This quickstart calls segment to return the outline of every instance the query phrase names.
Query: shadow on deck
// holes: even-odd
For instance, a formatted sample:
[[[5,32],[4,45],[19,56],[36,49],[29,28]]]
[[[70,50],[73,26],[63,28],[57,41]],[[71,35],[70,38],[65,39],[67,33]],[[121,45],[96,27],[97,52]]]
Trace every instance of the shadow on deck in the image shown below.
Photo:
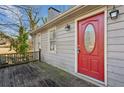
[[[94,86],[94,85],[78,78],[64,71],[52,66],[45,63],[37,62],[33,63],[30,63],[14,66],[4,68],[0,69],[0,87],[87,87]]]

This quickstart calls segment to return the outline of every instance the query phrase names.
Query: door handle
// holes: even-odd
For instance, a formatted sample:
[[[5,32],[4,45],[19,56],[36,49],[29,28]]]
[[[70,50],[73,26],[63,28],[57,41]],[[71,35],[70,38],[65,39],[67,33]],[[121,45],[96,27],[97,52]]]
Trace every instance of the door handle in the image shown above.
[[[79,53],[80,52],[80,48],[77,48],[77,53]]]

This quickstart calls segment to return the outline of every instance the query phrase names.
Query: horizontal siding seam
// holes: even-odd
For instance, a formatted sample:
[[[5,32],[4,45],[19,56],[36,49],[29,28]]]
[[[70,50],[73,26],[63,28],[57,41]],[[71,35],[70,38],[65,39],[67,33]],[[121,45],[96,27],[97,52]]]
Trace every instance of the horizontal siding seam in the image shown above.
[[[122,82],[118,80],[111,78],[108,77],[108,79],[110,79],[118,82],[119,83],[123,83],[124,85],[124,82]]]
[[[124,53],[124,51],[109,51],[108,49],[108,53],[111,52],[123,53]]]
[[[107,57],[107,59],[117,60],[122,61],[124,61],[124,59],[117,58]]]
[[[124,22],[124,20],[119,21],[110,23],[107,23],[107,25],[110,25],[122,22]]]
[[[70,32],[68,32],[63,29],[64,30],[60,30],[56,31],[56,34],[59,35],[63,35],[69,33],[74,33],[75,30],[70,30]],[[73,27],[72,29],[74,29]]]
[[[70,37],[74,38],[76,36],[74,35],[70,36],[59,37],[59,36],[55,38],[57,39],[68,38],[72,38]]]
[[[106,38],[124,38],[124,36],[109,36]]]
[[[121,44],[109,44],[109,43],[106,45],[118,45],[116,46],[120,45],[124,45],[124,44],[119,43]]]
[[[110,73],[121,76],[122,76],[123,78],[124,74],[117,73],[110,71],[107,72]]]
[[[124,66],[122,67],[123,66],[119,66],[108,63],[107,65],[114,67],[120,68],[124,68]]]
[[[73,34],[74,36],[74,32],[70,31],[71,32],[59,33],[61,32],[56,32],[57,37],[58,36],[61,36]]]
[[[117,29],[113,29],[109,30],[111,29],[107,30],[108,32],[112,31],[123,30],[124,30],[124,28],[121,28]]]

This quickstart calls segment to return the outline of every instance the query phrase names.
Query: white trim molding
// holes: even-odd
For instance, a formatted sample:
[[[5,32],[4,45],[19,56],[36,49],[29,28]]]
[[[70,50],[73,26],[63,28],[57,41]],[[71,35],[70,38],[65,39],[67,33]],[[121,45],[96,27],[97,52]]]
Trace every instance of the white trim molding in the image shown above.
[[[94,9],[90,11],[89,11],[82,16],[80,17],[75,20],[75,71],[77,77],[78,75],[78,77],[88,81],[95,84],[95,85],[102,86],[107,86],[107,6],[104,6],[104,7],[97,9],[94,10]],[[77,37],[78,39],[77,35],[77,31],[78,33],[77,28],[77,22],[82,19],[84,19],[91,16],[101,13],[102,12],[104,12],[104,82],[98,80],[88,76],[78,73],[77,68],[78,70],[78,55],[77,50],[78,40]]]

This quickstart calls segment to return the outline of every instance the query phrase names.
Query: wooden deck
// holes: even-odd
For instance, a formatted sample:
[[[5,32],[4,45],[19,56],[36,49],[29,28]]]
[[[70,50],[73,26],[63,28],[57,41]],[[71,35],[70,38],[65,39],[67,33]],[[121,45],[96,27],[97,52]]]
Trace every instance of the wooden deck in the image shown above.
[[[94,86],[93,84],[89,83],[78,78],[59,69],[45,63],[35,62],[37,63],[31,63],[25,64],[14,66],[3,68],[0,69],[0,87],[62,87],[60,86],[65,87],[69,87],[67,86],[74,87],[75,86],[79,87],[77,86],[83,87]]]

